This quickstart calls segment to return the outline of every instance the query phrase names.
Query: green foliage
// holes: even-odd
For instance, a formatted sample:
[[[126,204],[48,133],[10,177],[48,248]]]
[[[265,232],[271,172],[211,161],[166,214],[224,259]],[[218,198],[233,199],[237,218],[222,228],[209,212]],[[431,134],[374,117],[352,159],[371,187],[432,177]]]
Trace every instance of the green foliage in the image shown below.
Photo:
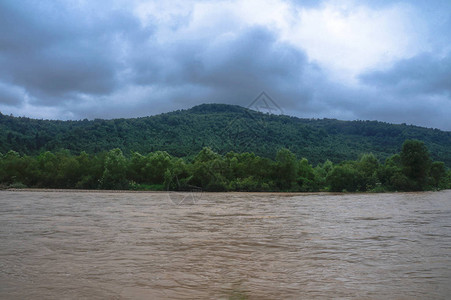
[[[126,189],[128,186],[128,181],[126,177],[127,165],[127,161],[123,155],[122,151],[117,148],[108,152],[106,156],[103,174],[101,180],[101,187],[104,189]]]
[[[212,191],[226,191],[228,184],[225,176],[227,171],[226,162],[223,157],[213,151],[209,148],[203,148],[196,157],[192,165],[191,170],[192,174],[192,178],[190,182],[192,185],[202,187],[207,190]]]
[[[434,162],[431,164],[430,173],[431,183],[432,187],[439,189],[444,189],[449,188],[449,178],[447,181],[447,172],[445,166],[443,162]]]
[[[156,151],[143,155],[135,151],[127,158],[119,148],[93,155],[82,152],[78,155],[73,155],[68,149],[55,152],[45,151],[36,156],[21,155],[12,150],[0,156],[0,184],[1,188],[18,187],[101,189],[163,190],[188,191],[194,189],[209,191],[284,191],[305,192],[324,191],[341,192],[433,190],[451,188],[451,172],[443,162],[431,162],[427,148],[420,141],[406,141],[399,154],[392,155],[382,165],[374,154],[362,154],[358,160],[335,164],[328,160],[313,167],[306,158],[297,159],[295,154],[291,150],[284,148],[278,150],[273,160],[259,156],[253,153],[240,153],[232,152],[222,155],[205,146],[194,158],[176,158],[164,151]]]
[[[172,156],[192,159],[205,147],[209,147],[217,153],[224,154],[233,151],[240,153],[252,153],[260,157],[274,159],[278,150],[283,147],[288,149],[298,157],[305,157],[313,166],[328,160],[337,163],[348,160],[357,160],[362,153],[372,153],[380,162],[398,152],[405,139],[415,139],[424,141],[430,152],[431,159],[443,161],[446,167],[451,167],[451,133],[438,130],[404,125],[396,125],[372,121],[341,121],[329,119],[303,119],[286,116],[264,114],[237,106],[214,104],[195,106],[188,110],[179,111],[148,117],[130,119],[65,121],[38,120],[0,115],[0,152],[6,153],[11,149],[23,155],[37,155],[46,151],[57,152],[61,149],[68,149],[72,155],[84,151],[91,155],[108,151],[115,148],[121,149],[126,156],[130,156],[135,152],[145,154],[159,150],[165,151]]]
[[[142,174],[145,182],[152,184],[163,184],[165,180],[164,174],[171,166],[171,156],[167,152],[163,151],[155,151],[157,152],[150,153],[146,156],[145,160],[145,164],[142,170]]]
[[[412,186],[408,189],[415,190],[423,190],[427,182],[428,176],[430,169],[431,165],[431,161],[428,150],[424,143],[420,141],[416,140],[406,140],[403,145],[400,155],[402,168],[404,174],[408,179]]]
[[[377,159],[371,152],[370,154],[364,154],[360,159],[357,164],[357,168],[360,174],[361,180],[361,185],[360,190],[373,190],[380,182],[378,176],[378,171],[380,167],[379,161]]]
[[[330,160],[326,160],[323,164],[319,164],[313,169],[315,177],[316,186],[317,188],[316,190],[328,191],[330,189],[329,188],[326,184],[327,177],[332,170],[334,166],[332,162]]]
[[[295,188],[296,184],[297,174],[298,170],[298,166],[296,158],[294,154],[290,150],[283,148],[278,151],[276,157],[276,163],[274,168],[275,170],[274,179],[277,185],[280,190],[291,190]]]
[[[319,189],[320,185],[318,182],[317,177],[313,168],[309,163],[307,159],[303,158],[299,161],[298,165],[297,176],[297,186],[299,187],[299,191],[306,192],[311,192],[316,191]]]
[[[360,175],[357,169],[354,165],[349,163],[346,163],[342,165],[335,166],[327,177],[326,179],[330,187],[330,191],[335,192],[355,192],[359,190],[362,182]]]

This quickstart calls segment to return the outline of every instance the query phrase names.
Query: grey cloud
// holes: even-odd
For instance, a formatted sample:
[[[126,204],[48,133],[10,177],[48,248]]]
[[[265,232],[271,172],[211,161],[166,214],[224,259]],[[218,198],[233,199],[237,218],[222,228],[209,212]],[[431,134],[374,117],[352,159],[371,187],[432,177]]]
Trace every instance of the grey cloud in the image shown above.
[[[48,7],[42,7],[36,2],[22,2],[2,1],[0,9],[0,28],[11,28],[11,30],[0,30],[0,79],[11,84],[23,86],[27,91],[36,96],[37,101],[47,104],[54,102],[60,102],[66,96],[79,93],[96,95],[107,94],[115,90],[119,82],[118,74],[124,67],[122,59],[123,45],[130,42],[130,39],[144,39],[151,32],[141,29],[138,20],[124,12],[108,10],[102,15],[96,11],[78,10],[56,1]]]
[[[449,121],[449,115],[451,111],[451,104],[447,96],[432,97],[429,95],[414,94],[406,95],[396,91],[390,91],[378,88],[374,89],[361,87],[352,88],[344,86],[340,86],[336,83],[332,82],[328,82],[318,85],[315,95],[316,100],[314,102],[321,106],[317,114],[315,111],[313,117],[329,117],[347,120],[375,120],[398,124],[402,123],[411,124],[428,127],[439,128],[445,130],[451,130],[451,124]]]
[[[142,85],[157,84],[164,84],[167,88],[183,85],[190,87],[196,86],[204,91],[203,98],[205,102],[222,102],[245,105],[251,102],[257,94],[264,90],[274,95],[285,106],[293,106],[291,98],[294,94],[303,94],[302,100],[308,98],[306,91],[311,89],[303,84],[304,69],[311,65],[303,52],[286,44],[278,42],[276,35],[268,29],[263,27],[254,27],[235,34],[233,38],[218,43],[218,39],[188,42],[184,41],[174,43],[169,47],[153,45],[146,51],[147,55],[143,57],[141,49],[136,55],[135,82]],[[191,98],[194,105],[201,99],[192,98],[200,95],[183,93],[179,97],[175,96],[172,101],[189,102]]]
[[[138,19],[126,10],[115,10],[105,6],[105,2],[90,1],[86,6],[76,6],[76,2],[60,1],[41,2],[0,0],[0,106],[5,107],[14,106],[20,110],[24,103],[43,110],[50,108],[58,114],[55,118],[67,117],[76,119],[91,118],[137,117],[190,107],[202,103],[220,102],[248,106],[260,92],[266,91],[287,114],[303,117],[329,117],[341,119],[374,119],[398,123],[404,122],[437,127],[450,130],[449,115],[451,111],[450,97],[451,87],[451,54],[440,58],[432,53],[397,62],[390,70],[368,72],[360,76],[361,86],[344,85],[329,78],[328,73],[310,60],[302,50],[280,41],[278,33],[267,27],[240,27],[229,23],[235,20],[217,20],[222,29],[206,28],[202,35],[164,41],[157,39],[153,33],[159,30],[158,25],[142,26]],[[439,37],[434,47],[447,49],[446,24],[451,24],[449,13],[447,18],[436,21]],[[173,31],[189,25],[191,15],[187,14],[182,20],[175,20]],[[325,1],[288,1],[296,5],[313,7]],[[397,1],[385,1],[376,5],[391,5]],[[426,8],[426,1],[418,1],[419,8]],[[441,9],[447,7],[443,0],[437,4]],[[424,14],[433,15],[438,11],[434,8]],[[374,1],[368,1],[368,5],[375,6]]]
[[[129,84],[137,90],[149,88],[147,94],[140,94],[141,100],[135,105],[127,105],[127,99],[118,107],[112,107],[107,112],[100,109],[93,111],[108,117],[119,114],[123,116],[139,116],[157,113],[174,109],[187,108],[200,103],[220,102],[248,106],[260,92],[267,91],[287,113],[294,114],[300,105],[305,113],[313,109],[311,104],[306,105],[313,98],[309,80],[320,77],[320,69],[308,61],[304,53],[284,43],[279,42],[275,33],[264,27],[253,27],[234,34],[233,38],[222,40],[220,36],[215,39],[206,39],[202,41],[175,41],[169,45],[157,43],[151,40],[137,45],[129,54],[128,59],[133,71]],[[98,101],[105,102],[111,101],[111,97],[98,97]]]
[[[365,110],[361,112],[360,116],[363,118],[370,119],[369,118],[392,123],[405,123],[434,128],[439,128],[445,130],[451,130],[451,125],[449,122],[450,107],[449,100],[445,98],[439,99],[434,99],[432,105],[430,98],[422,96],[414,96],[402,99],[388,95],[381,95],[373,94],[372,101]]]
[[[48,22],[48,15],[44,18],[38,19],[39,13],[33,11],[32,7],[29,6],[30,2],[22,1],[24,2],[10,1],[8,0],[0,2],[0,25],[2,29],[0,32],[0,50],[2,54],[6,52],[28,52],[34,49],[43,47],[47,43],[59,38],[55,33],[51,27],[46,28],[45,24],[42,23]]]
[[[21,88],[8,85],[1,82],[0,83],[0,104],[12,105],[13,106],[21,105],[23,102],[26,95],[25,94]]]
[[[344,105],[350,111],[354,113],[355,118],[377,120],[395,123],[405,123],[450,130],[449,114],[451,113],[451,55],[440,58],[429,54],[423,54],[412,58],[398,61],[390,69],[383,71],[372,71],[361,75],[360,80],[365,85],[357,89],[346,88],[342,90],[335,88],[331,88],[331,97],[338,99],[345,98],[350,102]],[[347,101],[335,101],[332,107],[340,107]]]
[[[365,84],[407,95],[414,94],[440,94],[444,93],[450,95],[451,91],[451,52],[448,55],[442,58],[435,57],[430,54],[424,54],[416,56],[410,59],[402,60],[396,63],[392,68],[387,71],[375,71],[360,75],[361,81]]]
[[[8,75],[12,75],[11,82],[25,87],[31,92],[43,99],[50,97],[52,98],[62,96],[68,93],[74,92],[91,93],[104,93],[112,90],[115,82],[114,74],[114,70],[111,65],[101,59],[74,51],[65,50],[61,52],[57,50],[54,50],[49,53],[38,55],[30,55],[26,58],[16,57],[9,57],[8,62],[2,63],[3,72],[8,72]]]

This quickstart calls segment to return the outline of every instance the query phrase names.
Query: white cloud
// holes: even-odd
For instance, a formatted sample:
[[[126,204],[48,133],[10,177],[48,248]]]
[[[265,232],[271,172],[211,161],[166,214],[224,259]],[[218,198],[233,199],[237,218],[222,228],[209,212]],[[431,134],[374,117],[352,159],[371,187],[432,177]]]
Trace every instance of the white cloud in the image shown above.
[[[317,61],[321,66],[332,71],[337,79],[352,79],[364,70],[371,68],[383,68],[389,66],[398,59],[411,57],[427,49],[427,45],[421,42],[422,34],[426,27],[410,6],[402,4],[376,9],[361,5],[352,1],[329,1],[317,8],[302,8],[298,10],[298,19],[297,24],[289,29],[285,34],[285,38],[299,47],[305,49],[310,59]]]
[[[136,6],[135,12],[144,24],[156,24],[158,40],[163,43],[190,38],[212,43],[217,37],[234,34],[250,26],[263,26],[277,33],[280,39],[293,45],[306,52],[310,59],[318,63],[324,68],[330,70],[337,80],[345,80],[349,83],[355,83],[354,78],[360,73],[371,68],[388,68],[395,60],[411,57],[423,51],[430,50],[423,40],[426,33],[426,26],[412,6],[401,3],[376,8],[372,8],[353,0],[329,0],[316,7],[303,7],[284,0],[198,1],[145,1]]]

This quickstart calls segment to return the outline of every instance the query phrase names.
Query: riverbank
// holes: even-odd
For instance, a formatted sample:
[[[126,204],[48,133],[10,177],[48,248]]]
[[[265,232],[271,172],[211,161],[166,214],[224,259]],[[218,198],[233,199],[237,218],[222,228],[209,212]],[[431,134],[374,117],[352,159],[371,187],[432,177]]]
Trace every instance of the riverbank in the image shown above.
[[[37,188],[9,188],[0,190],[0,192],[29,192],[52,193],[88,193],[109,194],[114,193],[121,194],[125,194],[129,193],[134,194],[168,194],[177,193],[184,194],[182,193],[209,194],[215,195],[218,194],[241,195],[250,195],[254,194],[257,195],[272,196],[270,195],[278,196],[319,195],[338,195],[347,194],[347,193],[325,192],[237,192],[233,191],[227,192],[217,192],[195,191],[194,192],[188,191],[154,191],[148,190],[144,191],[128,190],[101,190],[79,189],[59,189]],[[359,194],[357,193],[349,193],[350,194]],[[364,194],[370,194],[368,193],[361,193]]]
[[[0,192],[27,192],[66,193],[90,193],[109,194],[113,193],[124,194],[128,193],[145,194],[158,194],[179,193],[212,194],[212,195],[219,194],[242,195],[253,195],[251,194],[270,196],[272,195],[277,196],[293,196],[324,195],[344,195],[348,194],[352,195],[363,194],[394,194],[401,193],[405,194],[414,193],[427,193],[445,191],[447,190],[427,191],[414,191],[400,192],[396,191],[378,192],[254,192],[238,192],[234,191],[224,192],[192,191],[166,191],[144,190],[105,190],[83,189],[60,189],[38,188],[8,188],[0,190]]]
[[[0,191],[26,192],[58,192],[79,193],[167,193],[167,191],[146,191],[124,190],[101,190],[79,189],[58,189],[38,188],[7,188]]]

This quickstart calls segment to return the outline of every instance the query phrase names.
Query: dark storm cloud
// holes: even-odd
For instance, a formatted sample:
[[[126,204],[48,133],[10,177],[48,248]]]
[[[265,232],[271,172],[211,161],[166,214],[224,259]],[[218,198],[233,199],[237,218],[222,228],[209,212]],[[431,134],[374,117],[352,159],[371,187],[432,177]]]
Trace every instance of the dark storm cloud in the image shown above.
[[[63,5],[59,1],[47,6],[29,1],[1,1],[0,6],[0,28],[9,28],[0,32],[0,80],[6,83],[23,86],[27,92],[36,97],[36,101],[48,104],[57,101],[61,101],[63,96],[82,93],[98,95],[113,92],[119,81],[118,74],[123,67],[121,60],[122,41],[131,37],[145,37],[145,32],[140,31],[139,22],[129,15],[120,12],[112,11],[103,15],[95,14],[91,11]]]
[[[0,96],[1,102],[7,105],[19,105],[22,101],[23,96],[24,98],[24,93],[22,92],[20,88],[11,86],[9,85],[1,84],[0,82]]]
[[[449,122],[449,117],[451,106],[451,52],[447,55],[443,57],[438,57],[431,54],[422,54],[409,59],[402,60],[398,62],[391,68],[385,71],[376,71],[365,73],[360,76],[361,81],[369,87],[375,90],[374,94],[377,94],[369,106],[369,110],[362,112],[362,116],[375,115],[392,122],[401,120],[408,123],[451,130],[451,125]]]
[[[245,31],[226,42],[207,46],[198,59],[198,65],[184,73],[185,80],[207,87],[215,91],[215,95],[210,95],[218,100],[243,105],[247,105],[255,95],[264,90],[274,94],[282,91],[287,92],[291,89],[298,89],[303,85],[302,76],[308,62],[304,53],[283,43],[279,43],[273,33],[262,27],[255,27]]]
[[[430,41],[431,53],[400,60],[387,69],[369,71],[359,76],[357,85],[335,80],[325,65],[310,59],[307,48],[286,39],[282,40],[280,29],[272,25],[273,20],[266,23],[247,23],[241,19],[248,15],[233,10],[228,5],[233,2],[219,2],[213,15],[204,6],[197,15],[191,10],[167,14],[153,11],[143,23],[125,2],[107,1],[0,1],[0,106],[21,115],[33,114],[34,110],[43,110],[46,117],[71,119],[129,117],[143,116],[215,102],[248,106],[262,90],[267,92],[287,114],[305,117],[331,117],[341,119],[374,119],[398,123],[405,122],[451,130],[448,116],[451,111],[450,97],[451,55],[441,55],[449,46],[451,39],[449,32],[451,22],[449,2],[403,1],[358,1],[359,5],[375,8],[395,6],[400,3],[416,6],[436,31]],[[298,8],[320,9],[330,1],[286,0]],[[209,1],[196,1],[195,4],[205,4]]]
[[[399,93],[405,95],[420,94],[441,95],[439,94],[451,95],[451,52],[447,55],[441,58],[428,54],[419,55],[412,58],[399,61],[390,69],[386,71],[376,71],[362,74],[360,78],[365,84],[377,87],[377,88]]]
[[[141,85],[155,85],[164,86],[168,89],[184,86],[188,89],[197,87],[200,93],[189,93],[173,94],[171,98],[174,102],[174,108],[179,107],[182,101],[187,107],[200,103],[198,101],[230,103],[246,106],[263,90],[276,95],[283,106],[292,106],[292,100],[288,100],[289,93],[299,94],[300,90],[304,96],[310,88],[303,83],[304,70],[311,65],[303,52],[284,43],[278,42],[276,35],[265,27],[253,27],[226,38],[222,37],[211,39],[174,42],[170,46],[151,44],[144,52],[142,48],[134,54],[134,82]]]
[[[252,27],[232,34],[230,38],[208,36],[200,40],[187,38],[161,44],[153,38],[151,30],[142,27],[135,18],[126,13],[107,10],[99,17],[98,12],[93,13],[94,8],[84,9],[77,7],[69,7],[60,2],[45,7],[29,5],[36,2],[6,2],[2,4],[0,26],[13,29],[1,32],[0,79],[5,84],[13,84],[23,87],[36,104],[55,105],[73,111],[82,118],[89,113],[83,112],[87,105],[68,107],[75,103],[84,101],[78,95],[87,95],[90,101],[103,102],[97,110],[94,104],[90,110],[98,113],[97,117],[112,117],[124,112],[130,115],[155,113],[156,102],[165,102],[165,107],[160,106],[162,111],[188,107],[204,102],[220,102],[247,105],[263,90],[273,95],[285,108],[290,109],[310,99],[311,88],[303,83],[304,71],[309,64],[304,53],[300,50],[278,41],[275,33],[264,27]],[[155,89],[135,107],[112,106],[107,113],[103,108],[110,100],[105,97],[126,85],[134,84]],[[124,99],[123,104],[130,100]]]

